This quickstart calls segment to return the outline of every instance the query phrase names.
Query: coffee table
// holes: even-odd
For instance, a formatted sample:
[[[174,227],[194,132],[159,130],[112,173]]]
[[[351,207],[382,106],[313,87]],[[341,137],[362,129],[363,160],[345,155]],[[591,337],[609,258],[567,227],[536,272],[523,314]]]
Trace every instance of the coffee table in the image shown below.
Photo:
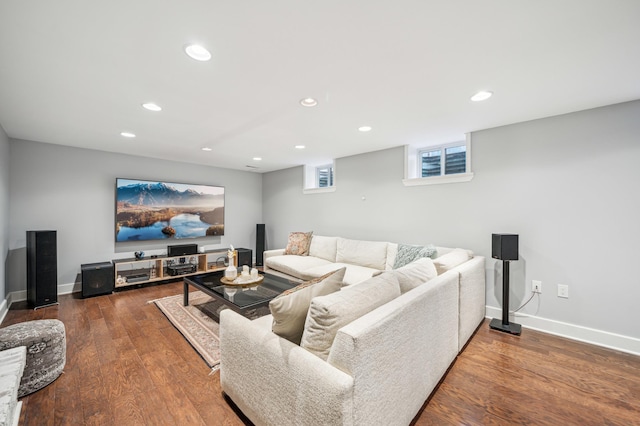
[[[258,285],[244,288],[236,286],[226,286],[220,281],[224,276],[224,270],[190,276],[184,278],[184,306],[188,306],[189,302],[189,286],[192,286],[210,296],[235,311],[242,314],[248,310],[257,308],[265,305],[271,300],[280,294],[284,291],[294,287],[300,283],[280,276],[267,273],[261,273],[264,277],[263,281]]]

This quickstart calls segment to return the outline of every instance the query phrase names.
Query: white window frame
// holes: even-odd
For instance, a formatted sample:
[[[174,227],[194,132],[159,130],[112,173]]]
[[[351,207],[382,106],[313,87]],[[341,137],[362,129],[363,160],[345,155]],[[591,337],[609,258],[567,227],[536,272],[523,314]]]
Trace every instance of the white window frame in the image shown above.
[[[315,194],[320,193],[335,192],[336,188],[336,164],[334,160],[330,163],[323,163],[316,165],[304,165],[303,188],[303,194]],[[333,177],[331,186],[325,187],[319,187],[319,169],[326,168],[328,167],[332,168],[332,173]]]
[[[405,144],[405,153],[404,178],[402,181],[404,186],[413,186],[466,182],[471,181],[474,175],[471,171],[471,134],[467,133],[464,142],[459,142],[416,148],[412,148]],[[439,149],[442,151],[441,158],[441,170],[444,174],[445,158],[446,158],[445,149],[449,147],[465,145],[466,149],[465,168],[465,172],[461,173],[428,177],[421,177],[421,153]]]

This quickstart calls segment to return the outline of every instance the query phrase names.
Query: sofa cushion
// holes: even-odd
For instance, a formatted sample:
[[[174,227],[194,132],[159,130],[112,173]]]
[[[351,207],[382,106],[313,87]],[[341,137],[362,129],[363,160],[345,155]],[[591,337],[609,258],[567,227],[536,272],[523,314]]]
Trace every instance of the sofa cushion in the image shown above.
[[[397,254],[398,248],[398,244],[396,243],[388,243],[387,252],[387,256],[385,266],[385,270],[389,270],[393,269],[393,268]]]
[[[384,271],[386,263],[388,242],[382,242],[366,241],[338,238],[337,247],[336,262],[356,265],[368,267]]]
[[[432,259],[427,257],[423,257],[409,264],[395,270],[383,272],[386,274],[391,274],[395,276],[399,283],[401,293],[403,294],[439,275]]]
[[[438,257],[433,261],[437,271],[439,276],[440,275],[447,271],[452,269],[461,264],[467,261],[471,258],[469,251],[461,248],[457,248],[444,255]]]
[[[342,280],[344,276],[346,268],[344,267],[336,271],[331,272],[321,277],[303,283],[291,289],[287,290],[269,302],[269,307],[273,318],[272,331],[282,337],[294,343],[299,345],[303,333],[306,317],[312,299],[317,296],[321,296],[329,294],[339,290],[342,286]]]
[[[334,262],[336,261],[337,241],[339,237],[330,237],[313,235],[311,241],[309,252],[309,256],[319,257],[319,258]]]
[[[301,342],[301,346],[326,361],[334,339],[338,330],[354,320],[399,296],[400,290],[397,277],[387,274],[383,274],[352,286],[344,287],[341,291],[312,299],[306,319],[305,326]]]
[[[284,255],[295,255],[304,256],[308,255],[312,236],[312,232],[290,232],[287,245],[285,249]]]
[[[302,279],[309,279],[309,277],[303,273],[304,271],[318,266],[327,265],[333,265],[333,263],[329,261],[315,257],[309,256],[281,255],[276,256],[272,256],[265,259],[265,263],[267,267],[292,276]],[[339,268],[337,268],[331,270],[340,269]],[[323,275],[322,273],[317,276]]]
[[[0,351],[0,419],[3,424],[18,424],[17,420],[20,414],[18,399],[18,392],[26,363],[27,355],[26,346],[19,346]]]
[[[394,263],[393,270],[409,264],[417,259],[427,257],[432,258],[436,257],[437,253],[435,246],[431,245],[427,246],[412,245],[402,244],[398,244],[397,254]]]
[[[310,279],[324,275],[330,271],[339,269],[346,266],[346,272],[343,281],[343,285],[352,285],[366,280],[372,277],[377,272],[382,272],[375,269],[362,266],[345,264],[343,263],[328,263],[330,264],[318,266],[305,270],[302,274],[304,278],[302,279]]]

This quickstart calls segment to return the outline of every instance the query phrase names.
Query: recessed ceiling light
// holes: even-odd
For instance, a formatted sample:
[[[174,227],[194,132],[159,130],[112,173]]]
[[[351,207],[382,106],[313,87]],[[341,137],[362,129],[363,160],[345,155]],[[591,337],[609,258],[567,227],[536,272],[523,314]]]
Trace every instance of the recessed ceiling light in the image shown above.
[[[211,59],[212,55],[207,49],[200,45],[193,44],[185,47],[185,52],[192,58],[199,61],[207,61]]]
[[[309,107],[317,106],[318,102],[316,99],[309,97],[301,100],[300,99],[300,103],[302,106]]]
[[[154,103],[145,103],[141,105],[145,108],[145,109],[156,112],[161,111],[162,109],[161,107]]]
[[[203,146],[202,151],[206,151],[208,152],[212,151],[212,148],[208,147],[204,147]]]
[[[372,127],[370,126],[362,126],[357,129],[361,132],[368,132],[372,130]]]
[[[253,157],[253,160],[256,161],[260,161],[263,159],[260,157]]]
[[[489,91],[480,91],[471,97],[471,100],[475,102],[483,101],[489,99],[493,94],[493,92]]]
[[[129,132],[121,132],[120,135],[127,138],[134,138],[137,136],[133,133]]]
[[[298,149],[305,149],[305,145],[296,145],[295,148]]]

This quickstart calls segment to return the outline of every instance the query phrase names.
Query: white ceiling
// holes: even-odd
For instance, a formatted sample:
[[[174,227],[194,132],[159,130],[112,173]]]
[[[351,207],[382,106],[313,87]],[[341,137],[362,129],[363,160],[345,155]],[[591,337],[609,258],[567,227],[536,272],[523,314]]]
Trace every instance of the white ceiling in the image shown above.
[[[1,0],[0,5],[0,123],[11,138],[36,141],[245,170],[248,164],[263,172],[300,165],[325,163],[335,158],[402,145],[425,145],[463,140],[466,132],[627,101],[640,99],[640,0],[385,0],[270,0],[221,1],[117,0],[106,1],[68,0]],[[183,53],[184,46],[195,41],[207,47],[214,56],[209,62],[196,62]],[[493,90],[493,98],[477,104],[469,99],[477,90]],[[311,96],[320,100],[315,108],[302,108],[298,100]],[[140,105],[151,100],[164,108],[159,114],[145,110]],[[120,137],[122,130],[136,133],[135,140]],[[365,124],[374,129],[363,134],[356,129]],[[207,145],[213,152],[201,151]]]

